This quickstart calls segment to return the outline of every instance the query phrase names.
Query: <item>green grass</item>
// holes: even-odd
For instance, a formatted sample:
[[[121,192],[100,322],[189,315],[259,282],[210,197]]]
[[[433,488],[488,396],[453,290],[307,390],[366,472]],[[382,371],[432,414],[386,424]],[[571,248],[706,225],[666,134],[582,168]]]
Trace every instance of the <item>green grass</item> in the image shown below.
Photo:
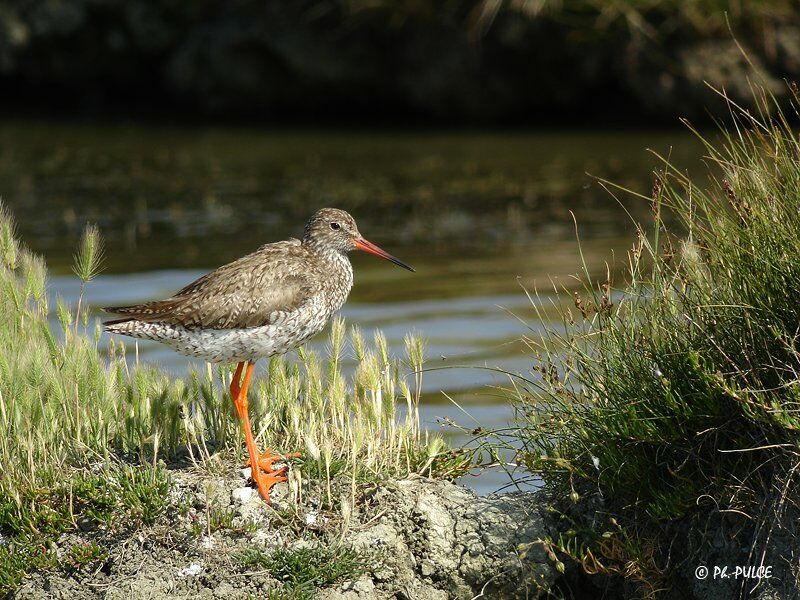
[[[77,528],[122,530],[150,525],[168,515],[171,478],[162,460],[181,459],[208,471],[243,460],[243,438],[228,391],[232,370],[226,366],[174,379],[153,365],[126,362],[124,341],[113,339],[106,348],[101,346],[99,325],[91,322],[82,298],[84,286],[98,274],[103,245],[95,228],[88,228],[76,254],[75,271],[83,283],[74,308],[59,298],[53,307],[47,295],[47,271],[43,260],[24,249],[16,236],[12,217],[4,208],[0,212],[0,392],[0,465],[0,532],[10,543],[0,545],[0,593],[12,589],[28,571],[55,565],[50,546],[59,535]],[[290,471],[289,487],[295,501],[303,497],[308,480],[323,488],[327,506],[336,504],[334,480],[350,492],[352,507],[358,483],[416,474],[449,477],[468,469],[469,457],[451,453],[440,438],[428,435],[420,426],[418,406],[424,357],[421,341],[408,337],[406,360],[391,358],[381,333],[369,345],[356,328],[348,332],[340,319],[333,324],[327,357],[300,350],[299,361],[273,359],[265,376],[257,375],[251,393],[250,412],[259,446],[280,451],[300,450],[303,454]],[[345,377],[340,366],[346,353],[353,353],[359,365],[353,378]],[[217,512],[209,517],[209,528],[222,528],[233,517]],[[60,332],[51,329],[50,316],[60,322]],[[406,415],[401,418],[396,407],[404,403]]]
[[[113,464],[104,467],[95,474],[74,467],[63,477],[41,482],[37,487],[17,487],[3,486],[0,490],[0,532],[7,535],[28,535],[54,536],[73,528],[79,517],[84,528],[113,527],[121,523],[152,524],[165,512],[170,481],[168,473],[162,468],[153,468],[141,465]]]
[[[594,530],[582,529],[580,549],[567,552],[583,561],[588,570],[625,574],[651,592],[669,578],[677,565],[662,550],[676,522],[701,523],[712,514],[740,515],[762,541],[779,516],[795,503],[800,442],[800,311],[797,304],[800,297],[800,144],[787,119],[767,95],[757,97],[760,112],[752,115],[731,105],[731,118],[717,142],[704,139],[711,169],[705,184],[664,162],[652,190],[653,226],[640,232],[629,253],[629,277],[618,287],[604,278],[596,281],[584,272],[585,289],[563,315],[563,327],[551,330],[544,341],[529,340],[537,359],[536,377],[518,390],[528,423],[522,432],[525,462],[567,497],[602,494],[609,513]],[[680,235],[668,232],[663,216],[668,210]],[[687,540],[682,558],[691,559]],[[565,551],[564,540],[553,545]]]
[[[71,467],[64,473],[49,480],[40,480],[36,487],[13,486],[13,482],[4,482],[0,487],[0,532],[8,541],[8,545],[0,545],[0,592],[12,590],[31,570],[60,566],[68,570],[76,570],[105,557],[106,551],[94,541],[69,547],[65,556],[59,559],[54,550],[54,544],[61,534],[81,529],[87,531],[105,530],[113,533],[155,523],[158,518],[166,514],[168,507],[167,491],[170,485],[169,475],[163,468],[144,465],[130,465],[113,462],[92,471]]]
[[[283,583],[281,592],[297,599],[313,598],[316,590],[333,584],[356,579],[366,572],[369,558],[363,553],[342,545],[315,545],[293,549],[280,548],[270,553],[255,547],[247,549],[239,555],[239,563],[248,570],[268,570],[271,576]]]
[[[47,543],[41,540],[27,537],[20,537],[0,546],[0,593],[4,594],[16,588],[28,573],[37,570],[52,568],[59,564],[55,553],[51,551]]]

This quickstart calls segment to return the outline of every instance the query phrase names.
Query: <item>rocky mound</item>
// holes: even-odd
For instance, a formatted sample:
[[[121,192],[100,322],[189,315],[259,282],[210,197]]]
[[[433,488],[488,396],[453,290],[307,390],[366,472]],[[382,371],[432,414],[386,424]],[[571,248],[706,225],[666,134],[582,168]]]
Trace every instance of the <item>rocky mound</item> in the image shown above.
[[[179,508],[174,521],[122,534],[96,530],[62,537],[59,549],[95,544],[103,549],[102,556],[75,569],[36,573],[13,596],[20,599],[211,598],[406,598],[416,600],[485,597],[538,597],[553,584],[557,573],[537,540],[548,535],[548,518],[527,492],[484,498],[452,483],[424,479],[404,480],[346,491],[354,501],[351,506],[344,493],[335,509],[312,497],[300,502],[288,497],[286,485],[269,508],[238,478],[201,476],[182,471],[177,473],[170,503]]]

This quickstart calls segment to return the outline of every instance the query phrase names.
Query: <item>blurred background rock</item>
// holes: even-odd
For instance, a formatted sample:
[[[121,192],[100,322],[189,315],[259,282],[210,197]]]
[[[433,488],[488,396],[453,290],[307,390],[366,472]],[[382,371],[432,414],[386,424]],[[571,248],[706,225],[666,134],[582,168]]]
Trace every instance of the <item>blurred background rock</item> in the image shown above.
[[[748,79],[756,71],[779,97],[785,90],[782,79],[800,72],[800,4],[791,1],[659,0],[619,1],[583,0],[259,0],[8,0],[0,4],[0,104],[7,109],[65,114],[149,114],[330,123],[424,121],[440,124],[532,124],[648,121],[673,124],[677,116],[700,118],[717,103],[704,81],[726,88],[738,102],[750,98]],[[737,41],[748,54],[751,66],[737,47]]]

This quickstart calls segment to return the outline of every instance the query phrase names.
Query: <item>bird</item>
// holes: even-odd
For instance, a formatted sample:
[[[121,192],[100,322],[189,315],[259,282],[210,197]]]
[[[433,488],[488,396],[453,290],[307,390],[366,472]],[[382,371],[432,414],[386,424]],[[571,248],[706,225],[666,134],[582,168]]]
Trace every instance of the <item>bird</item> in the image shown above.
[[[360,233],[354,218],[343,209],[324,208],[317,211],[306,224],[301,239],[293,238],[263,245],[251,253],[222,266],[190,283],[168,298],[127,306],[103,307],[104,311],[121,316],[103,323],[106,332],[161,342],[181,354],[213,363],[237,364],[229,388],[243,430],[253,481],[265,503],[270,503],[270,490],[276,484],[287,480],[285,465],[275,469],[274,463],[299,456],[299,453],[278,454],[269,449],[262,454],[257,449],[250,424],[247,397],[255,363],[260,359],[290,352],[321,331],[330,319],[345,303],[353,284],[353,272],[348,253],[357,250],[376,255],[414,273],[414,268],[365,239]]]

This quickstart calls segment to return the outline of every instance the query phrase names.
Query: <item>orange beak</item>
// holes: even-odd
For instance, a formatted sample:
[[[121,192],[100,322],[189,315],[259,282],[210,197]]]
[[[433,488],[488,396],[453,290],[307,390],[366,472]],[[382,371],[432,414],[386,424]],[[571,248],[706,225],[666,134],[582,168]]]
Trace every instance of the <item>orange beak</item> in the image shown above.
[[[416,272],[414,268],[388,253],[376,245],[363,238],[359,238],[354,241],[356,249],[378,256],[412,272]]]

